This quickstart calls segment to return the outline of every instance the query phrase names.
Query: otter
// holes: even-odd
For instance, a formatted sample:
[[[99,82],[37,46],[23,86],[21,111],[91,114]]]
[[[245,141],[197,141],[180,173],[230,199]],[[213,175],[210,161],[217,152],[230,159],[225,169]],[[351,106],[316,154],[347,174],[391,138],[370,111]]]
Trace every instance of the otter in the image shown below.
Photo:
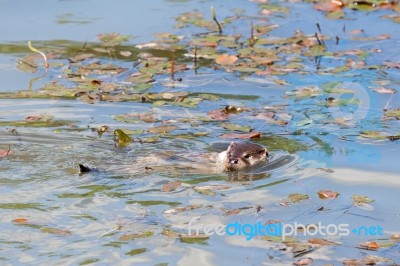
[[[171,156],[163,153],[154,154],[147,156],[141,157],[136,160],[136,165],[143,165],[148,169],[160,171],[167,171],[175,173],[208,173],[212,172],[215,173],[227,171],[229,172],[243,170],[251,167],[265,160],[268,156],[267,149],[257,144],[246,142],[232,142],[227,149],[228,150],[218,153],[215,152],[202,154],[185,155],[181,156],[176,154]],[[80,170],[80,174],[91,172],[93,169],[79,163]],[[172,160],[177,163],[173,164],[168,164]],[[135,170],[141,172],[142,168],[138,168]],[[149,166],[149,162],[154,165]],[[133,169],[129,167],[130,171]]]
[[[257,144],[252,143],[248,142],[232,142],[229,146],[226,151],[220,153],[219,156],[220,161],[222,161],[223,165],[225,171],[236,171],[244,169],[255,165],[265,160],[268,156],[267,149]]]

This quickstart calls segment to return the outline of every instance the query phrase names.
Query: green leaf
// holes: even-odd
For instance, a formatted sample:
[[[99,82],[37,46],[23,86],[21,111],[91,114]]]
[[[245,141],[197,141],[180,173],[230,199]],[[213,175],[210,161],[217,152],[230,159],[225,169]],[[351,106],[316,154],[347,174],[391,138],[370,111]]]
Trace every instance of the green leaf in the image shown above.
[[[139,248],[137,249],[133,249],[128,252],[125,253],[125,255],[133,256],[136,255],[141,254],[147,251],[147,248]]]
[[[132,142],[133,140],[132,138],[125,133],[124,132],[124,131],[120,129],[116,129],[114,132],[114,135],[116,142],[117,140],[118,146],[125,146]]]
[[[222,123],[221,126],[226,129],[232,131],[250,132],[252,131],[252,128],[248,126],[238,125],[239,124],[226,123]]]

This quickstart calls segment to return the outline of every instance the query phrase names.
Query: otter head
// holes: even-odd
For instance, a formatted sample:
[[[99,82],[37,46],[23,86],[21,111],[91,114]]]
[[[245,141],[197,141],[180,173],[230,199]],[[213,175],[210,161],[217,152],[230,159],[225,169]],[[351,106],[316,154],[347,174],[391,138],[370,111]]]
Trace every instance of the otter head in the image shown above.
[[[224,163],[225,165],[225,169],[229,171],[234,171],[246,168],[254,165],[264,160],[268,155],[266,148],[259,145],[247,142],[241,142],[237,143],[233,141],[228,148],[226,154],[226,158]]]

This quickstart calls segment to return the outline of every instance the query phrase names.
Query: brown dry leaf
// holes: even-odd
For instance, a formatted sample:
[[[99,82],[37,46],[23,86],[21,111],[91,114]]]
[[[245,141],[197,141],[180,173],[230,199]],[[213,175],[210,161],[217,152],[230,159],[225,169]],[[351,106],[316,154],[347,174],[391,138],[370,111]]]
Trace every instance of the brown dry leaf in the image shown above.
[[[156,121],[155,117],[151,114],[139,114],[139,119],[143,121],[143,122],[152,123],[156,122]]]
[[[232,188],[230,187],[232,186],[222,185],[206,185],[204,186],[194,186],[193,189],[196,190],[224,190]]]
[[[352,35],[361,34],[365,32],[364,29],[357,29],[349,31],[350,32],[348,33]]]
[[[331,241],[319,238],[313,238],[308,240],[308,243],[324,246],[334,245],[338,245],[340,244],[332,241]]]
[[[238,214],[243,210],[239,209],[235,209],[231,210],[227,210],[225,213],[227,215],[233,215]]]
[[[186,211],[201,208],[199,207],[203,207],[200,205],[190,205],[186,207],[178,207],[170,209],[163,211],[164,214],[175,214],[177,213]]]
[[[400,240],[400,233],[395,233],[391,235],[390,238],[391,240],[399,242]]]
[[[213,119],[221,121],[223,120],[227,120],[229,118],[229,114],[227,114],[224,110],[218,109],[217,110],[213,110],[208,112],[208,116],[212,118]]]
[[[164,134],[177,129],[177,127],[173,125],[161,125],[163,126],[153,127],[148,129],[148,132],[154,134]]]
[[[330,0],[332,1],[321,2],[323,1],[316,2],[313,6],[313,8],[317,10],[324,11],[332,12],[341,10],[344,6],[344,4],[342,1],[338,0]]]
[[[375,265],[380,262],[391,262],[392,260],[393,259],[381,257],[373,255],[368,255],[362,259],[345,259],[342,263],[346,266],[360,266],[371,265]]]
[[[27,223],[28,221],[28,219],[24,218],[17,218],[13,220],[12,221],[12,222],[19,223]]]
[[[260,139],[261,137],[261,133],[259,132],[252,132],[250,133],[243,134],[231,133],[227,133],[220,136],[222,138],[240,139]]]
[[[383,65],[390,68],[400,68],[400,63],[398,62],[384,62]]]
[[[215,61],[217,64],[224,65],[233,65],[238,59],[238,57],[233,55],[223,54],[216,57]]]
[[[293,263],[294,265],[299,266],[310,265],[313,261],[313,259],[311,258],[303,258],[301,259],[300,259]]]
[[[393,94],[397,92],[397,90],[395,89],[389,88],[380,87],[372,89],[374,91],[381,94]]]
[[[339,193],[334,191],[326,190],[321,190],[317,192],[318,195],[320,199],[334,199],[338,197]]]
[[[307,243],[295,242],[288,242],[290,243],[286,243],[286,244],[291,250],[295,257],[298,256],[302,256],[300,255],[305,254],[313,251],[316,248],[311,244]]]
[[[176,190],[181,184],[181,182],[177,180],[175,180],[168,183],[169,184],[164,184],[161,190],[161,191],[166,192],[168,192]]]
[[[369,241],[361,243],[359,245],[360,248],[370,250],[376,250],[380,248],[381,247],[377,242],[373,241]]]
[[[77,55],[69,58],[67,59],[72,63],[80,62],[81,61],[94,57],[94,55],[92,54],[79,54],[81,55]]]

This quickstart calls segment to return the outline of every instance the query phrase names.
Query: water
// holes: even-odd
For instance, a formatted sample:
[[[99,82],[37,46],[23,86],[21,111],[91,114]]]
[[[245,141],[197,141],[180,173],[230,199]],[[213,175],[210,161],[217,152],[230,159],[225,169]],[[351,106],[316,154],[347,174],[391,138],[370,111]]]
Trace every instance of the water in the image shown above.
[[[399,120],[384,117],[383,108],[398,109],[399,94],[378,94],[370,89],[382,86],[399,90],[398,68],[357,69],[331,74],[330,69],[344,64],[344,59],[336,54],[321,57],[319,72],[313,56],[279,55],[283,58],[273,66],[301,58],[304,68],[284,75],[256,75],[217,69],[208,61],[202,61],[195,74],[192,59],[182,56],[192,48],[188,47],[175,53],[177,62],[185,62],[190,69],[175,75],[183,79],[172,88],[165,85],[171,81],[168,74],[153,76],[156,82],[150,92],[190,92],[192,97],[206,93],[218,96],[218,100],[204,100],[195,108],[136,102],[97,102],[92,105],[80,100],[50,99],[0,99],[0,122],[23,120],[27,117],[47,114],[71,122],[59,127],[17,127],[13,124],[1,126],[0,150],[10,154],[0,159],[0,257],[2,265],[80,264],[115,265],[240,265],[244,264],[289,265],[300,258],[312,257],[316,264],[342,265],[344,258],[362,259],[367,255],[379,255],[400,263],[396,243],[389,237],[399,231],[398,224],[400,210],[397,203],[399,186],[398,141],[364,138],[359,132],[376,131],[386,136],[400,134]],[[327,40],[328,50],[333,53],[358,49],[371,52],[364,63],[381,66],[385,62],[398,62],[400,58],[395,48],[399,41],[399,30],[391,20],[380,18],[393,12],[389,10],[370,12],[348,11],[345,20],[330,20],[306,3],[278,3],[291,9],[289,14],[279,13],[264,17],[258,15],[258,4],[250,2],[243,4],[219,1],[159,1],[148,2],[114,1],[47,1],[39,3],[19,1],[0,1],[4,21],[13,26],[4,31],[0,43],[1,93],[30,89],[35,93],[51,80],[66,85],[75,84],[64,75],[68,60],[63,57],[49,60],[64,66],[52,66],[46,72],[41,65],[35,74],[17,70],[18,59],[31,53],[26,46],[28,39],[42,49],[66,49],[76,46],[68,57],[78,52],[87,40],[89,50],[100,45],[95,41],[98,34],[112,32],[135,35],[133,39],[116,49],[132,51],[132,57],[96,55],[101,63],[113,63],[129,70],[119,75],[100,74],[96,77],[106,83],[123,85],[126,77],[138,70],[135,44],[151,42],[155,33],[170,32],[190,38],[192,33],[208,32],[194,27],[174,28],[178,14],[198,9],[210,20],[209,7],[213,5],[220,20],[236,13],[231,10],[239,6],[245,10],[245,19],[235,21],[224,29],[227,35],[238,34],[249,35],[249,20],[258,25],[267,22],[281,26],[266,36],[288,38],[298,29],[313,36],[318,21],[325,36],[341,38],[338,46],[333,39]],[[285,243],[268,241],[257,236],[248,241],[242,236],[212,236],[207,240],[187,243],[176,235],[167,235],[166,230],[186,234],[190,222],[193,226],[264,223],[268,220],[281,220],[289,224],[348,224],[350,228],[381,226],[385,232],[382,236],[358,235],[324,237],[340,243],[332,246],[322,246],[297,257]],[[181,156],[222,151],[232,139],[223,139],[220,135],[233,132],[222,127],[220,121],[207,121],[208,112],[228,105],[245,107],[246,111],[239,114],[231,114],[227,122],[247,126],[261,133],[262,138],[256,142],[267,147],[271,156],[268,162],[253,169],[238,173],[207,171],[195,172],[183,167]],[[285,97],[309,86],[321,87],[325,82],[343,82],[338,88],[354,89],[354,94],[335,92],[302,98]],[[116,129],[142,130],[126,148],[116,147],[112,132]],[[325,106],[328,97],[360,100],[362,104],[333,107]],[[125,123],[115,117],[130,113],[151,115],[154,119]],[[390,39],[354,41],[350,30],[365,29],[360,37],[370,37],[390,33]],[[146,130],[161,125],[176,125],[177,129],[165,134],[150,134]],[[376,251],[357,249],[358,244],[369,240],[377,241],[383,246]],[[321,200],[316,193],[321,190],[332,190],[341,194],[334,200]],[[307,194],[309,199],[294,204],[284,199],[291,193]],[[355,207],[353,195],[367,196],[375,202]],[[162,187],[173,180],[183,182],[175,191],[162,192]],[[79,175],[78,164],[84,164],[97,170],[83,175]],[[100,138],[95,130],[104,125],[112,129]],[[298,235],[297,239],[304,242],[320,236]],[[265,117],[269,109],[275,112],[274,121]],[[170,57],[166,51],[155,51],[160,57]],[[156,142],[146,143],[147,137],[158,137]],[[289,85],[280,86],[278,80],[285,80]],[[211,190],[201,191],[201,186],[211,186]],[[358,63],[356,56],[346,56]]]

